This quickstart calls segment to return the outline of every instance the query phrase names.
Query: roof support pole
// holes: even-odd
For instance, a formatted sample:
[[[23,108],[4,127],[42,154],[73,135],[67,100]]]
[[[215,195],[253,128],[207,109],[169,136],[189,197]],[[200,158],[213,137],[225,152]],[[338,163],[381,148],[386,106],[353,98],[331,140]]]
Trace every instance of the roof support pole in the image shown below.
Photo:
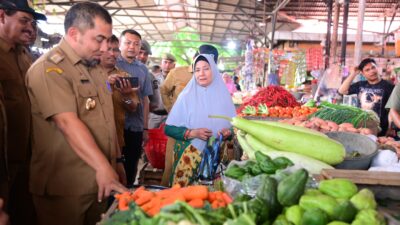
[[[334,12],[333,31],[331,41],[332,39],[332,47],[330,51],[330,64],[335,63],[336,63],[337,57],[336,58],[337,46],[338,27],[339,25],[340,7],[339,0],[335,0],[334,7]]]
[[[347,30],[348,24],[349,6],[349,1],[351,0],[344,0],[344,4],[343,23],[343,27],[341,45],[341,65],[345,65],[346,63],[346,56],[347,38]]]
[[[329,64],[330,52],[331,40],[331,36],[332,18],[332,14],[333,8],[332,10],[333,4],[333,0],[327,0],[328,17],[327,20],[327,31],[325,43],[325,69],[328,68]]]
[[[366,0],[359,0],[358,11],[357,26],[357,30],[355,39],[355,43],[354,58],[353,65],[357,65],[360,63],[362,55],[363,32],[364,15],[366,3]]]
[[[268,68],[266,77],[268,77],[271,72],[272,66],[272,60],[273,56],[272,52],[274,44],[275,29],[276,27],[277,14],[276,13],[272,15],[272,24],[271,35],[271,39],[269,45],[268,65]],[[268,79],[265,79],[265,85],[268,85]]]

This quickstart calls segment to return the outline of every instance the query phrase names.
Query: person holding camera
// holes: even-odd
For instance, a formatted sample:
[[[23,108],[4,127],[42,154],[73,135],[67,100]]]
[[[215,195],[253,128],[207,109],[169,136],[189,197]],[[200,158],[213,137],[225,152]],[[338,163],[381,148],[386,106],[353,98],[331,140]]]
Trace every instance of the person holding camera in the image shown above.
[[[124,158],[122,154],[122,149],[125,145],[124,138],[124,134],[125,116],[126,112],[135,112],[137,109],[140,102],[137,94],[138,88],[133,88],[129,79],[129,75],[125,72],[121,70],[116,67],[116,59],[119,54],[119,42],[118,38],[114,34],[108,40],[108,46],[107,51],[103,52],[100,61],[101,66],[106,70],[107,74],[109,74],[108,81],[113,92],[113,97],[114,115],[116,127],[118,144],[118,149],[121,150],[118,155],[116,163],[117,163],[116,167],[122,184],[127,185],[126,176],[124,166]]]
[[[121,54],[117,59],[117,67],[127,72],[132,77],[137,77],[138,79],[139,89],[138,94],[141,103],[135,112],[130,112],[126,114],[125,127],[124,133],[125,145],[123,152],[126,160],[125,165],[125,169],[127,176],[127,181],[128,187],[134,184],[138,169],[138,163],[142,153],[142,146],[147,140],[148,121],[149,109],[149,100],[148,96],[153,94],[149,72],[146,66],[137,59],[140,52],[142,41],[141,35],[137,31],[130,29],[123,31],[120,38],[120,48]]]

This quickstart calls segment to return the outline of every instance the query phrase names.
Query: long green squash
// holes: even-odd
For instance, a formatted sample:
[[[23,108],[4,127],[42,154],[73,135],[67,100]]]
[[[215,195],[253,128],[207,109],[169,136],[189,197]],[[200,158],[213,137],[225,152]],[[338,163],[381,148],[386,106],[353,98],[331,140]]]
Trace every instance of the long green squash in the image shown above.
[[[279,150],[298,153],[324,162],[331,165],[339,164],[344,160],[345,154],[345,149],[343,145],[335,140],[317,135],[307,133],[270,125],[266,124],[262,124],[237,117],[231,119],[232,125],[250,134],[266,145]]]
[[[309,173],[314,174],[320,174],[322,169],[333,169],[335,168],[321,161],[307,156],[292,152],[281,151],[275,150],[271,150],[272,148],[264,144],[249,134],[246,134],[245,137],[247,141],[247,145],[249,145],[251,150],[257,151],[258,150],[267,155],[273,159],[280,157],[285,157],[292,161],[296,165],[306,169]],[[254,158],[249,156],[250,159],[256,159]],[[254,152],[249,155],[254,155]]]
[[[328,136],[320,132],[304,127],[292,125],[280,122],[267,121],[257,120],[251,120],[257,123],[273,126],[278,127],[289,129],[300,132],[304,132],[310,134],[318,135],[323,137],[327,137]]]
[[[252,148],[253,149],[257,151],[260,151],[264,153],[268,151],[279,151],[276,149],[266,145],[251,135],[250,134],[246,134],[245,137],[248,143]]]
[[[239,130],[237,133],[237,139],[242,149],[247,155],[250,159],[255,159],[255,153],[256,151],[250,146],[248,142],[245,138],[245,134],[246,135],[243,131]]]

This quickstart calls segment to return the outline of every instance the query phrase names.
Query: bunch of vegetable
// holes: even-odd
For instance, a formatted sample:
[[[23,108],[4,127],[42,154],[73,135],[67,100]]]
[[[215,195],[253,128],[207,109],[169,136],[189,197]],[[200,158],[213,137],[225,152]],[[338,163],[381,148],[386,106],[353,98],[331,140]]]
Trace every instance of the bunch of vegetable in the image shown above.
[[[317,117],[321,119],[335,122],[337,124],[349,123],[353,125],[353,127],[362,127],[366,128],[368,121],[375,121],[377,127],[379,125],[379,118],[375,112],[371,111],[366,111],[359,108],[345,105],[338,105],[326,102],[322,102],[319,106],[322,107],[318,111],[311,115],[311,117]]]
[[[291,107],[280,107],[282,106],[267,107],[266,104],[261,104],[257,106],[259,107],[250,106],[246,106],[243,110],[239,116],[252,116],[273,117],[285,118],[300,117],[305,117],[314,113],[318,110],[316,107],[299,106]]]
[[[160,213],[152,217],[148,216],[138,205],[133,202],[131,202],[128,209],[124,211],[117,211],[108,219],[100,225],[177,225],[221,225],[228,219],[227,215],[229,215],[226,208],[213,209],[210,207],[206,207],[202,209],[192,207],[184,202],[179,202],[163,207]]]
[[[350,123],[343,123],[338,125],[338,124],[332,121],[326,120],[321,119],[317,117],[312,117],[312,118],[308,120],[307,118],[303,117],[299,117],[297,118],[287,119],[278,121],[280,122],[292,125],[304,127],[325,133],[328,132],[335,132],[337,131],[346,132],[358,133],[366,135],[374,134],[372,130],[368,128],[356,128]]]
[[[242,166],[235,164],[230,165],[225,172],[224,175],[231,178],[241,181],[246,178],[253,176],[256,176],[262,174],[275,174],[276,170],[284,169],[290,166],[294,165],[292,161],[285,157],[278,157],[272,160],[270,157],[259,151],[255,152],[255,157],[256,161],[249,160]]]
[[[239,107],[237,111],[240,113],[244,110],[246,106],[252,106],[256,108],[261,104],[265,104],[268,107],[278,106],[285,107],[293,107],[298,106],[300,105],[292,94],[283,88],[279,86],[270,85],[270,86],[263,88],[260,89],[255,95],[250,98],[246,99],[243,104]]]
[[[153,216],[160,212],[161,208],[174,203],[177,201],[182,201],[187,202],[191,207],[200,208],[204,207],[207,201],[213,208],[223,207],[232,202],[232,198],[225,193],[220,191],[210,192],[206,186],[200,185],[184,187],[183,188],[178,185],[176,185],[171,188],[163,190],[157,192],[153,192],[145,189],[143,186],[137,189],[133,193],[127,192],[115,196],[118,201],[118,209],[122,211],[129,209],[129,204],[133,201],[145,211],[148,215]]]

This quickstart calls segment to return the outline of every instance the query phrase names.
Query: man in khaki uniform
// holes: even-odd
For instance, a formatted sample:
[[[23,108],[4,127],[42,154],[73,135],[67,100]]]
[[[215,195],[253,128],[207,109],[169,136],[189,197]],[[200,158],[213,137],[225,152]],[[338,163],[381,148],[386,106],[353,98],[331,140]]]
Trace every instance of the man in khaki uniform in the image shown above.
[[[192,65],[188,66],[178,67],[171,70],[160,88],[161,97],[165,108],[169,113],[173,106],[179,95],[193,76]],[[169,183],[172,171],[173,155],[173,148],[176,141],[172,138],[168,137],[167,148],[166,146],[165,166],[163,175],[161,185],[165,186],[169,186]],[[199,54],[213,54],[216,64],[218,60],[218,51],[214,46],[205,44],[199,47]],[[194,59],[197,55],[197,52],[194,57]]]
[[[30,181],[30,186],[40,225],[64,224],[69,225],[93,225],[101,219],[100,214],[105,212],[108,201],[102,201],[114,190],[118,192],[126,191],[122,184],[118,182],[118,176],[111,164],[117,153],[116,133],[113,110],[111,89],[107,83],[107,74],[98,64],[102,52],[107,51],[107,40],[111,35],[112,20],[108,12],[98,4],[90,2],[84,2],[73,5],[67,12],[64,24],[66,35],[56,47],[38,59],[28,72],[26,82],[32,105],[33,146]]]
[[[46,16],[36,13],[32,8],[31,1],[23,0],[2,0],[0,3],[0,85],[3,89],[2,91],[4,107],[7,118],[6,122],[8,131],[5,140],[8,144],[3,156],[5,163],[0,165],[8,170],[0,177],[0,198],[3,198],[5,203],[4,209],[9,213],[12,224],[34,224],[35,220],[34,210],[31,195],[28,189],[28,173],[31,152],[30,145],[31,119],[30,104],[29,99],[24,82],[26,72],[31,64],[30,54],[24,46],[29,42],[31,37],[34,32],[34,27],[38,19],[45,20]]]

